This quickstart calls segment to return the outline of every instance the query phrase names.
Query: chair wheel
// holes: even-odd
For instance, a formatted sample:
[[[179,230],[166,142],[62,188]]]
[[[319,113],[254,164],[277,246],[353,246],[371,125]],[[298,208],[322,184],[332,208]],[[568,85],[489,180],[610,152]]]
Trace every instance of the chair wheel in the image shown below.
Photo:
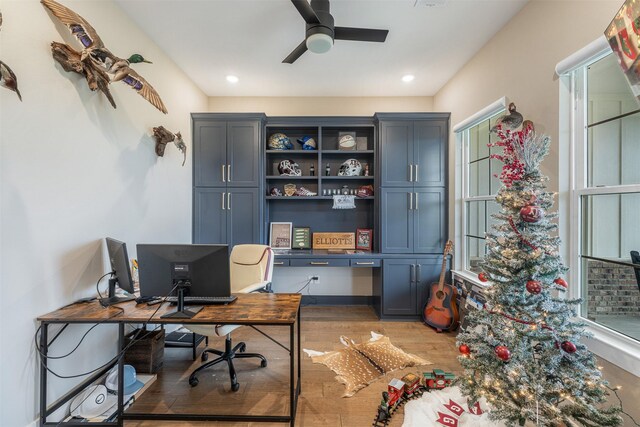
[[[201,361],[204,362],[208,360],[208,353],[204,352],[201,355]]]
[[[267,366],[267,362],[266,360],[262,360],[261,363],[261,367],[263,367],[263,368]]]
[[[246,348],[246,344],[244,343],[243,342],[239,349],[239,352],[245,352]]]
[[[238,391],[240,386],[239,383],[235,383],[234,385],[233,383],[231,387],[232,391],[236,392]]]
[[[199,381],[197,377],[193,377],[189,379],[189,383],[191,387],[195,387],[196,386],[199,384]]]

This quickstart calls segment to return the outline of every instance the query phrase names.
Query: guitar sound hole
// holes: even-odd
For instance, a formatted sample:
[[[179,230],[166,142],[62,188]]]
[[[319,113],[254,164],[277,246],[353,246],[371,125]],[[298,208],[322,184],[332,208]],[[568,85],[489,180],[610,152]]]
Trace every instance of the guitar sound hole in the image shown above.
[[[445,297],[445,293],[443,291],[439,290],[437,291],[436,292],[436,297],[439,299],[444,299]]]

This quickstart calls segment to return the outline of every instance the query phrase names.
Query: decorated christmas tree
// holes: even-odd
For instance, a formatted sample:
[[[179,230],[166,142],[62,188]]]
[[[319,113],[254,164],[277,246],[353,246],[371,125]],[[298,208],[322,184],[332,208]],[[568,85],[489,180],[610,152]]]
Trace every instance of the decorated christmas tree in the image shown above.
[[[459,386],[472,402],[484,397],[492,407],[492,417],[506,421],[511,425],[523,425],[528,421],[539,426],[616,426],[622,424],[618,407],[600,408],[608,395],[607,384],[602,378],[594,356],[580,340],[588,334],[576,316],[575,307],[581,301],[562,298],[568,283],[562,278],[566,270],[558,251],[556,213],[550,213],[555,195],[545,190],[547,178],[540,173],[540,163],[549,151],[550,137],[536,134],[531,121],[524,121],[520,131],[508,129],[504,122],[494,128],[501,140],[490,146],[502,148],[502,154],[491,155],[505,163],[500,177],[503,184],[495,199],[501,206],[499,213],[493,215],[495,222],[486,236],[487,253],[481,266],[480,281],[490,281],[485,308],[468,313],[468,326],[457,336],[464,374],[459,381]]]

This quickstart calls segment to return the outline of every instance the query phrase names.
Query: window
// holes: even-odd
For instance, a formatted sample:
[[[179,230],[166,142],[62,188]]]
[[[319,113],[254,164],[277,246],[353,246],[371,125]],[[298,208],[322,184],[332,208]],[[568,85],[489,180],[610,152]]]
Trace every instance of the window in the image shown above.
[[[571,187],[571,218],[578,221],[571,224],[571,256],[572,281],[577,282],[572,290],[575,296],[582,298],[581,317],[640,342],[640,287],[631,264],[630,251],[640,251],[640,114],[640,106],[631,91],[619,66],[615,55],[604,50],[567,75],[573,104],[573,155],[571,159],[575,173]]]
[[[479,264],[486,252],[485,235],[493,222],[492,214],[499,211],[499,206],[495,201],[495,196],[501,184],[500,180],[495,176],[500,174],[502,162],[491,158],[497,148],[487,146],[499,139],[495,133],[490,133],[490,129],[495,125],[496,119],[505,113],[505,99],[498,101],[464,122],[454,127],[459,145],[459,153],[462,160],[458,173],[461,184],[458,192],[460,196],[456,216],[460,221],[460,227],[462,231],[458,242],[459,248],[456,252],[461,260],[457,268],[473,272],[480,271]]]

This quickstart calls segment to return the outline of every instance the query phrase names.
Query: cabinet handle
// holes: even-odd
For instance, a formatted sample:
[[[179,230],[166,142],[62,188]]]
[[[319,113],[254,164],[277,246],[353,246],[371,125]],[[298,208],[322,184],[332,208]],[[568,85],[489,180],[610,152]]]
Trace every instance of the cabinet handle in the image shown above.
[[[284,265],[284,262],[282,261],[278,262],[274,262],[274,265]]]
[[[415,182],[418,182],[418,164],[414,165],[415,167]]]
[[[226,177],[225,172],[226,165],[223,164],[222,167],[222,181],[223,183],[226,182],[226,178],[224,177]]]
[[[356,265],[373,265],[376,263],[372,262],[356,262]]]
[[[421,265],[419,264],[417,264],[417,272],[416,281],[418,284],[421,280]]]
[[[313,265],[327,265],[330,263],[328,262],[311,262],[308,264]]]
[[[225,202],[226,192],[223,192],[222,195],[222,210],[225,210]]]
[[[415,194],[415,210],[418,210],[418,194],[417,192],[413,194]]]
[[[231,192],[227,193],[227,209],[230,210],[231,210]]]
[[[410,282],[413,283],[415,282],[415,264],[411,264],[410,267]]]
[[[231,182],[231,165],[229,165],[231,164],[227,165],[227,182]]]
[[[412,182],[413,180],[413,169],[412,165],[409,165],[409,182]]]
[[[412,194],[414,193],[407,193],[409,197],[409,210],[413,210],[413,199]]]

